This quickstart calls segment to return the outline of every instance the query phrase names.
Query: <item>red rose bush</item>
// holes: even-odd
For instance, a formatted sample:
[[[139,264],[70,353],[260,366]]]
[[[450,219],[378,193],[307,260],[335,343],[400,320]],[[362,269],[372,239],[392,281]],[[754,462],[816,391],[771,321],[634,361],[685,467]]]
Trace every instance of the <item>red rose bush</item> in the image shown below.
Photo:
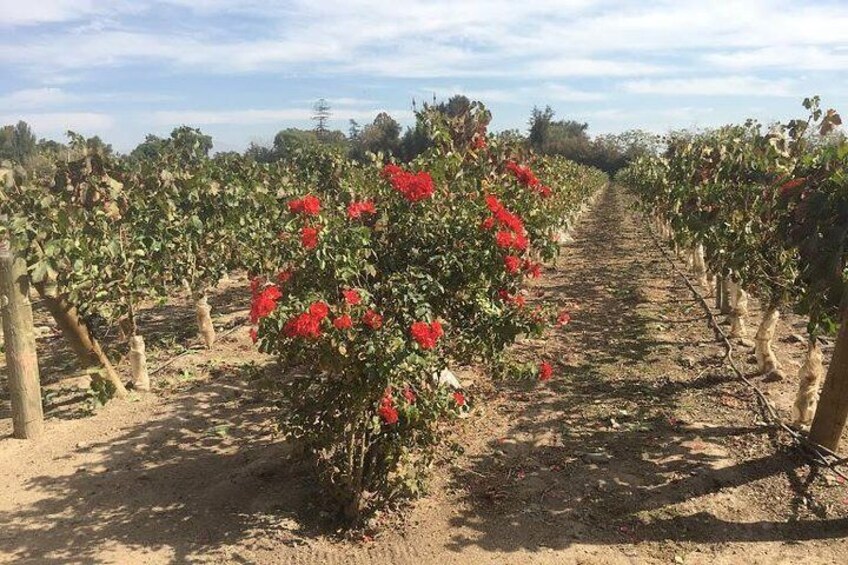
[[[519,163],[516,147],[484,134],[489,113],[475,103],[463,119],[474,135],[457,135],[454,124],[442,114],[424,111],[422,115],[435,145],[411,163],[348,168],[328,186],[312,186],[286,201],[268,262],[287,274],[285,284],[256,279],[251,312],[261,350],[278,355],[281,369],[294,376],[284,380],[284,429],[313,455],[321,475],[348,519],[356,521],[365,512],[395,499],[420,493],[446,422],[475,406],[470,393],[439,384],[438,375],[450,365],[472,364],[497,370],[505,349],[522,335],[539,335],[556,320],[557,312],[525,307],[522,291],[528,278],[541,274],[541,263],[553,259],[558,251],[555,235],[566,217],[606,181],[603,176],[567,162],[567,172],[536,174],[530,162]],[[545,364],[538,375],[541,380],[550,379],[554,371]],[[547,198],[538,188],[551,185]]]

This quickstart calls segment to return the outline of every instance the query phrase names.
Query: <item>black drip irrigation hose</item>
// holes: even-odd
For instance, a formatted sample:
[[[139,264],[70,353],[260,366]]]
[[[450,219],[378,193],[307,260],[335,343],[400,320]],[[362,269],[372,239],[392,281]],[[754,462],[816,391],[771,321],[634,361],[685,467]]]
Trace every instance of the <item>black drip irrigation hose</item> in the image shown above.
[[[677,275],[683,280],[690,291],[700,303],[708,318],[710,325],[715,332],[718,341],[722,342],[725,348],[725,354],[722,361],[727,363],[738,378],[755,392],[757,398],[764,417],[772,427],[781,429],[789,435],[800,450],[812,463],[826,468],[848,482],[848,476],[835,467],[848,463],[848,457],[842,457],[829,449],[814,442],[784,422],[762,390],[746,376],[739,368],[733,357],[733,345],[724,331],[719,324],[711,308],[704,297],[695,287],[684,272],[680,270],[644,217],[644,225],[654,244],[659,250]]]

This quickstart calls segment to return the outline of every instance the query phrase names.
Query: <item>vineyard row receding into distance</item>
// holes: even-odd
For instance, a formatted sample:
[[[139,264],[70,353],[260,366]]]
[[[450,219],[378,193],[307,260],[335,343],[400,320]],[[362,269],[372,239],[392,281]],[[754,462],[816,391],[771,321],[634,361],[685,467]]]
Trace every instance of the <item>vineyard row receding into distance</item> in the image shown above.
[[[520,137],[487,133],[491,114],[477,102],[454,114],[426,104],[416,117],[429,139],[426,150],[407,163],[379,153],[357,162],[328,147],[306,146],[271,164],[233,153],[208,157],[195,129],[179,128],[156,155],[127,157],[104,154],[82,137],[72,135],[68,154],[37,170],[13,163],[0,170],[2,317],[15,438],[37,438],[43,434],[43,412],[30,297],[37,294],[102,399],[153,389],[138,317],[151,305],[184,292],[194,304],[198,334],[205,347],[213,347],[217,336],[208,296],[229,274],[246,272],[251,282],[248,332],[259,350],[274,356],[276,406],[283,435],[303,446],[340,517],[352,525],[384,506],[420,495],[451,419],[473,415],[477,400],[464,390],[449,368],[473,365],[498,378],[552,379],[554,359],[517,360],[509,353],[516,340],[568,325],[572,315],[565,304],[527,305],[528,285],[557,255],[580,213],[610,184],[607,173],[557,156],[535,154]],[[635,157],[614,181],[632,191],[653,227],[691,266],[702,289],[731,320],[730,338],[748,344],[748,299],[758,298],[765,313],[753,340],[760,372],[773,380],[788,378],[771,345],[782,310],[809,316],[807,356],[798,373],[799,388],[791,423],[828,457],[835,453],[848,416],[848,294],[845,290],[848,226],[848,143],[838,131],[841,117],[814,98],[804,101],[809,117],[767,127],[752,121],[703,132],[669,134],[660,153]],[[826,378],[821,341],[839,334]],[[123,376],[119,360],[129,358],[130,378]]]

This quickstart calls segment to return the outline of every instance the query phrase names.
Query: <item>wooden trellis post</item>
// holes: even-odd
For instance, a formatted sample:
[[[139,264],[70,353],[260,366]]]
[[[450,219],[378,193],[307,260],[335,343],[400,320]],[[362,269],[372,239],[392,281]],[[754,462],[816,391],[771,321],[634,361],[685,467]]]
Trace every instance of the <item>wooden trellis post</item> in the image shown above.
[[[13,434],[16,439],[35,439],[43,433],[43,411],[32,312],[29,296],[29,282],[24,259],[16,256],[11,250],[7,240],[1,240],[0,245],[0,311],[4,331],[5,351],[13,421]]]

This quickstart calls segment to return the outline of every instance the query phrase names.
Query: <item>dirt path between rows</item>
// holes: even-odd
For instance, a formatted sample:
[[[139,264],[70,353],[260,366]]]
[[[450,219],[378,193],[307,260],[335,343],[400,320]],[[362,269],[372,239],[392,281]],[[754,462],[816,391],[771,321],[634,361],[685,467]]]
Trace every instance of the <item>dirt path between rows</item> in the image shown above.
[[[157,393],[113,403],[89,417],[49,419],[45,440],[36,444],[0,439],[0,561],[22,563],[655,563],[843,563],[848,550],[848,488],[831,477],[811,471],[781,436],[760,423],[753,395],[720,363],[723,351],[713,339],[702,311],[659,253],[619,189],[613,188],[587,213],[556,265],[535,287],[534,300],[573,303],[573,322],[544,341],[527,341],[518,347],[519,356],[556,359],[556,376],[550,383],[490,383],[469,371],[460,374],[480,408],[458,425],[454,440],[465,453],[436,469],[431,492],[404,516],[385,516],[377,533],[348,541],[334,536],[309,475],[280,440],[274,424],[274,407],[251,380],[250,365],[270,362],[254,351],[244,331],[234,332],[213,350],[186,356],[156,377]],[[778,353],[787,360],[800,360],[803,346],[792,339],[802,321],[791,318],[780,326]],[[758,380],[782,411],[787,411],[796,385],[794,379],[770,384]],[[744,350],[739,361],[753,368]]]

